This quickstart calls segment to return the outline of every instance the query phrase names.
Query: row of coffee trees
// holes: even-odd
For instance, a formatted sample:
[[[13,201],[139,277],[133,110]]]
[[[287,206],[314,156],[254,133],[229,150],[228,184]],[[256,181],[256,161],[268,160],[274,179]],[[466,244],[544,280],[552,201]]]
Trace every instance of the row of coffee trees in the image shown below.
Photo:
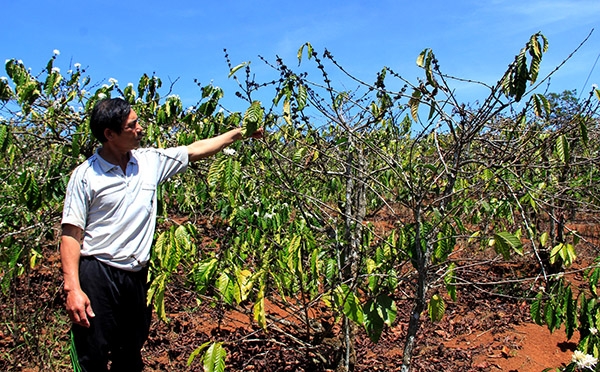
[[[456,251],[484,250],[505,260],[526,259],[535,261],[544,291],[531,293],[532,319],[554,330],[564,324],[570,336],[578,330],[581,335],[580,351],[597,358],[600,352],[594,330],[600,326],[595,288],[600,272],[589,268],[591,290],[579,295],[561,276],[576,261],[578,245],[597,246],[569,227],[573,219],[598,216],[598,112],[600,91],[596,88],[578,100],[573,92],[541,95],[533,89],[545,80],[537,76],[549,42],[539,33],[529,39],[496,84],[482,84],[489,94],[471,105],[456,100],[453,84],[464,81],[444,74],[432,50],[426,49],[416,58],[424,76],[413,83],[386,66],[367,82],[347,74],[329,51],[317,52],[310,43],[300,46],[296,70],[280,59],[264,61],[274,73],[258,82],[246,62],[235,66],[228,60],[231,78],[239,83],[238,97],[248,104],[244,113],[219,109],[224,92],[216,86],[199,86],[199,102],[185,109],[173,86],[163,87],[159,77],[143,75],[136,86],[121,87],[114,79],[103,85],[94,83],[78,63],[61,74],[55,54],[35,76],[20,60],[6,61],[7,78],[0,79],[0,282],[3,300],[3,334],[10,336],[12,350],[30,350],[31,364],[46,365],[68,353],[65,339],[48,346],[48,322],[67,328],[65,315],[42,306],[24,312],[36,287],[26,278],[47,259],[47,247],[56,248],[64,190],[72,169],[92,154],[96,146],[86,121],[91,107],[102,98],[119,96],[131,102],[146,130],[145,146],[179,146],[241,125],[248,134],[261,125],[269,133],[263,140],[239,143],[160,187],[159,218],[165,222],[175,216],[219,216],[225,225],[218,249],[202,249],[195,223],[159,224],[152,258],[150,298],[158,317],[168,322],[164,293],[174,278],[184,271],[188,288],[202,299],[208,298],[232,308],[250,308],[255,328],[273,331],[274,319],[266,303],[281,304],[288,312],[295,334],[287,347],[309,354],[313,369],[357,370],[355,339],[364,334],[376,343],[389,326],[405,323],[402,371],[410,371],[421,322],[441,320],[449,303],[461,301],[457,287],[464,285],[465,257]],[[187,362],[213,371],[227,368],[227,343],[214,338],[191,353]],[[4,364],[8,370],[27,362],[7,354]],[[54,301],[60,301],[61,287],[57,285]],[[398,308],[411,308],[403,319]],[[313,318],[325,310],[327,317]],[[338,86],[333,80],[350,82]],[[376,222],[385,218],[385,228]],[[575,361],[567,369],[579,368]]]

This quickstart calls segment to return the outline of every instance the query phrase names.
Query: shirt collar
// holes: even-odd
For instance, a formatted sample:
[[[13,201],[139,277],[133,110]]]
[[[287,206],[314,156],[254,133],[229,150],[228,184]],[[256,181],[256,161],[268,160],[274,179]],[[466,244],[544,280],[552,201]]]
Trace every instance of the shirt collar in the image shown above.
[[[99,153],[100,148],[98,148],[95,154],[101,168],[104,173],[108,173],[110,171],[115,168],[118,168],[118,165],[113,164],[105,160]],[[138,162],[135,156],[135,150],[131,150],[133,151],[130,151],[130,158],[128,162],[128,164],[137,164]]]

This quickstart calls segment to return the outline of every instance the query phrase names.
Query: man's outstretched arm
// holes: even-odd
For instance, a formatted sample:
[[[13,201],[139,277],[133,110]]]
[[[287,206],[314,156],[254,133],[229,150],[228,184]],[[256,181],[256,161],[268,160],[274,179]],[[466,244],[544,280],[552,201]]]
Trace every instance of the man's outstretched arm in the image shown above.
[[[220,135],[210,138],[197,141],[187,146],[189,159],[190,162],[196,161],[210,156],[215,154],[236,141],[242,139],[241,128],[236,128]],[[256,138],[262,138],[264,133],[262,127],[249,137]]]

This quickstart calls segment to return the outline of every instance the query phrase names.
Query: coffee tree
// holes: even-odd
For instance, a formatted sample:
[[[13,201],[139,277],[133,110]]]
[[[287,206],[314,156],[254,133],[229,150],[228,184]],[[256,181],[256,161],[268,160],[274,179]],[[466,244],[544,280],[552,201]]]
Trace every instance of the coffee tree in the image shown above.
[[[35,74],[21,60],[11,59],[5,63],[6,76],[0,78],[0,170],[2,181],[0,185],[0,287],[4,303],[13,307],[12,319],[6,319],[11,340],[21,340],[41,360],[39,365],[47,365],[49,356],[40,351],[44,349],[44,326],[53,314],[47,310],[52,302],[35,307],[35,313],[31,314],[21,311],[38,293],[23,292],[18,283],[26,282],[31,269],[43,261],[42,247],[56,245],[65,190],[71,171],[93,153],[98,144],[91,135],[88,122],[88,113],[98,100],[118,95],[129,101],[138,113],[146,132],[145,145],[164,147],[169,145],[188,144],[199,138],[204,138],[239,124],[238,113],[227,116],[216,112],[217,103],[224,93],[218,87],[198,85],[201,98],[195,106],[184,110],[180,99],[171,93],[172,85],[164,99],[160,94],[162,82],[157,76],[143,75],[135,88],[132,83],[121,89],[115,79],[108,79],[108,84],[94,83],[79,62],[69,66],[62,74],[59,65],[59,52],[55,51],[44,69]],[[173,269],[183,257],[171,247],[189,247],[194,231],[192,226],[187,226],[188,235],[178,230],[166,240],[161,237],[170,231],[160,231],[152,265],[153,297],[158,314],[164,319],[162,293]],[[189,213],[197,204],[212,208],[207,188],[193,181],[193,189],[179,188],[176,181],[160,189],[159,200],[161,215]],[[166,194],[174,200],[170,207],[162,203]],[[196,179],[202,168],[194,170]],[[16,359],[15,365],[22,362]]]
[[[375,342],[385,327],[396,320],[398,304],[413,304],[404,347],[403,370],[409,369],[422,314],[427,311],[433,321],[443,317],[447,299],[457,300],[456,284],[460,279],[460,260],[449,258],[458,242],[478,241],[507,260],[514,254],[523,255],[525,240],[546,279],[560,256],[567,266],[574,258],[573,243],[565,240],[566,205],[573,206],[563,195],[579,193],[568,176],[592,171],[593,158],[585,158],[576,171],[566,162],[570,157],[569,147],[596,127],[596,109],[591,109],[589,120],[577,121],[575,125],[558,125],[551,119],[556,113],[546,95],[533,93],[543,55],[549,43],[541,33],[533,35],[495,86],[487,86],[490,95],[474,108],[456,101],[451,83],[456,79],[442,73],[432,50],[425,49],[416,62],[424,70],[424,78],[412,84],[388,67],[383,69],[370,84],[347,74],[327,50],[320,56],[308,42],[298,52],[299,63],[314,62],[313,68],[295,72],[281,59],[269,64],[279,75],[272,82],[256,83],[247,63],[230,68],[233,74],[245,66],[245,78],[241,78],[239,96],[252,103],[254,94],[272,85],[276,96],[265,109],[265,126],[272,132],[261,155],[257,175],[250,178],[265,181],[251,188],[255,201],[235,199],[229,217],[233,226],[240,223],[232,246],[239,248],[236,274],[227,274],[228,290],[247,294],[250,286],[259,285],[254,310],[256,322],[265,325],[263,301],[272,286],[288,306],[292,299],[303,324],[307,339],[321,341],[323,328],[314,326],[309,315],[312,309],[325,303],[334,316],[321,324],[327,331],[340,324],[342,332],[333,336],[334,359],[328,361],[341,370],[353,370],[354,340],[360,325]],[[384,209],[395,225],[383,234],[368,220]],[[355,84],[353,90],[338,90],[333,84],[328,67]],[[229,184],[221,171],[211,173],[223,183]],[[585,205],[595,211],[595,203],[591,200]],[[402,86],[393,91],[388,85]]]

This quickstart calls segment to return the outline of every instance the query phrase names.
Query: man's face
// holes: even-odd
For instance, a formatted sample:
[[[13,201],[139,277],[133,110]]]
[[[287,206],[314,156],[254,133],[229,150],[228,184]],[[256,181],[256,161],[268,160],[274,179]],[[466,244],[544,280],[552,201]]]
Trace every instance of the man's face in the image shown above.
[[[138,121],[138,117],[135,111],[131,110],[127,119],[123,125],[121,133],[116,136],[116,141],[117,139],[119,145],[130,150],[139,147],[141,139],[143,138],[143,130],[141,126]]]

